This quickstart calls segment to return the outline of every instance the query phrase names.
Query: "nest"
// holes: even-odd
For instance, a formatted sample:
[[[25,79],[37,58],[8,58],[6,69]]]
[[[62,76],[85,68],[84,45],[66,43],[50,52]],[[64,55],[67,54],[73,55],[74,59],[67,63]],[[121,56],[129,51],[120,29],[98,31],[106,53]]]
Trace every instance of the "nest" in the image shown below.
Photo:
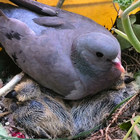
[[[127,49],[126,49],[122,51],[122,64],[127,72],[130,72],[134,74],[137,72],[139,72],[140,68],[140,54],[132,47]]]

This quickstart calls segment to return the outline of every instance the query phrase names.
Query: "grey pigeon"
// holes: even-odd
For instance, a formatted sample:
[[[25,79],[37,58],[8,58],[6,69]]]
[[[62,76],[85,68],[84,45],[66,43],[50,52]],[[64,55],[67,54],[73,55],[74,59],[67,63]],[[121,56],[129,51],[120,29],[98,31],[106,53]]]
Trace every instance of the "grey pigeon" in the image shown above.
[[[119,78],[121,74],[124,70],[121,64],[120,59],[120,46],[118,42],[109,31],[89,18],[57,8],[42,4],[38,2],[30,0],[9,0],[16,4],[27,7],[34,12],[24,9],[6,5],[0,4],[0,9],[2,10],[0,13],[0,41],[4,48],[8,54],[13,60],[23,71],[34,79],[43,86],[48,88],[52,90],[61,95],[65,99],[75,100],[83,98],[90,94],[95,94],[103,90],[110,88]],[[7,17],[2,13],[4,12],[7,16]]]

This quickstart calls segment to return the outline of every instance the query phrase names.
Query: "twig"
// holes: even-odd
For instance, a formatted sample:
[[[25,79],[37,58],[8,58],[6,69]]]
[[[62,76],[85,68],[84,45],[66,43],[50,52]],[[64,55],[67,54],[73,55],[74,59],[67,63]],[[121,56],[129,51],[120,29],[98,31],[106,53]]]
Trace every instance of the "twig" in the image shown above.
[[[120,8],[117,10],[117,8],[114,2],[113,1],[113,6],[115,10],[117,13],[118,16]]]
[[[57,8],[61,8],[65,0],[59,0],[56,6]]]
[[[24,75],[24,73],[22,72],[18,74],[19,75],[14,76],[12,80],[3,87],[0,89],[0,97],[3,95],[5,95],[9,92],[13,90],[14,86],[21,80]]]
[[[121,115],[123,111],[129,103],[137,97],[140,92],[140,91],[136,94],[123,105],[114,117],[110,124],[108,125],[105,131],[106,132],[105,135],[106,140],[108,140],[108,132],[111,125],[115,122],[119,115]]]
[[[105,134],[100,134],[102,135],[99,134],[100,130],[98,132],[94,133],[89,137],[84,140],[95,140],[95,138],[96,136],[96,139],[100,139],[104,138]],[[120,129],[118,126],[116,127],[112,127],[112,128],[108,133],[110,134]],[[105,127],[102,131],[104,132],[105,131]]]
[[[121,54],[131,58],[133,60],[139,65],[140,65],[139,61],[137,60],[133,57],[125,53],[123,53]]]
[[[0,117],[2,117],[11,113],[12,112],[2,112],[4,113],[0,113]]]

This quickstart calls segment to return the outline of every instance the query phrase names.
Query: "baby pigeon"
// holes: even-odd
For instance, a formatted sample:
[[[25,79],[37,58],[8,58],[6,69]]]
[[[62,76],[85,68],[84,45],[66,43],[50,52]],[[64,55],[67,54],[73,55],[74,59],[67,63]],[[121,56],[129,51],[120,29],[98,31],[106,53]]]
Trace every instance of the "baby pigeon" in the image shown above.
[[[58,8],[52,7],[30,0],[9,0],[17,4],[26,7],[38,13],[36,14],[33,12],[11,6],[0,4],[0,9],[4,11],[0,13],[0,41],[2,45],[8,54],[19,67],[26,73],[43,86],[54,91],[59,94],[65,99],[74,100],[80,99],[90,94],[95,94],[102,90],[107,89],[117,81],[124,70],[121,64],[120,59],[120,46],[118,42],[109,31],[103,27],[92,20],[83,16],[74,13],[68,12]],[[4,13],[7,15],[6,17]]]
[[[72,118],[70,114],[67,110],[68,110],[64,104],[62,99],[56,99],[58,98],[53,99],[52,97],[48,96],[45,94],[41,93],[39,85],[30,79],[28,79],[24,78],[21,83],[17,85],[13,91],[7,94],[5,99],[3,99],[3,101],[4,105],[9,106],[9,111],[13,112],[12,115],[13,121],[15,121],[15,124],[27,130],[29,135],[34,134],[43,138],[54,138],[59,137],[59,138],[63,137],[67,137],[71,135],[72,135],[72,127],[73,129],[72,122]]]
[[[120,103],[127,98],[135,94],[138,89],[131,81],[124,83],[124,79],[123,75],[117,82],[117,83],[112,89],[101,92],[95,95],[91,95],[81,100],[77,101],[66,101],[58,97],[58,96],[47,91],[32,80],[28,78],[23,79],[20,83],[15,86],[14,90],[6,95],[7,98],[4,98],[3,101],[4,105],[12,112],[12,117],[16,125],[17,126],[22,128],[30,135],[34,134],[37,136],[47,138],[57,138],[72,137],[81,133],[89,130],[95,127],[104,122],[107,118],[111,111]],[[135,102],[135,106],[131,106],[126,114],[127,115],[136,109],[137,104]],[[129,78],[125,76],[127,79]]]

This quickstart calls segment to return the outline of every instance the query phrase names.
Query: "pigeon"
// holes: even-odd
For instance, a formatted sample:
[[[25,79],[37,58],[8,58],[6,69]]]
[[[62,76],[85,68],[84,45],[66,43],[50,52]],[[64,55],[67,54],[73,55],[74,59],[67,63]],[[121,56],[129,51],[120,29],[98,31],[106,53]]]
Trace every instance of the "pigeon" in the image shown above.
[[[111,87],[120,77],[121,73],[125,71],[121,63],[121,53],[120,46],[118,42],[114,36],[106,29],[102,26],[90,19],[86,17],[70,12],[54,7],[49,6],[35,1],[29,0],[9,0],[22,7],[29,8],[27,9],[6,5],[0,4],[0,9],[3,11],[0,11],[0,42],[7,53],[17,65],[20,68],[37,82],[43,86],[59,94],[63,98],[69,100],[78,100],[83,98],[91,94],[96,94],[101,91],[105,90]]]

